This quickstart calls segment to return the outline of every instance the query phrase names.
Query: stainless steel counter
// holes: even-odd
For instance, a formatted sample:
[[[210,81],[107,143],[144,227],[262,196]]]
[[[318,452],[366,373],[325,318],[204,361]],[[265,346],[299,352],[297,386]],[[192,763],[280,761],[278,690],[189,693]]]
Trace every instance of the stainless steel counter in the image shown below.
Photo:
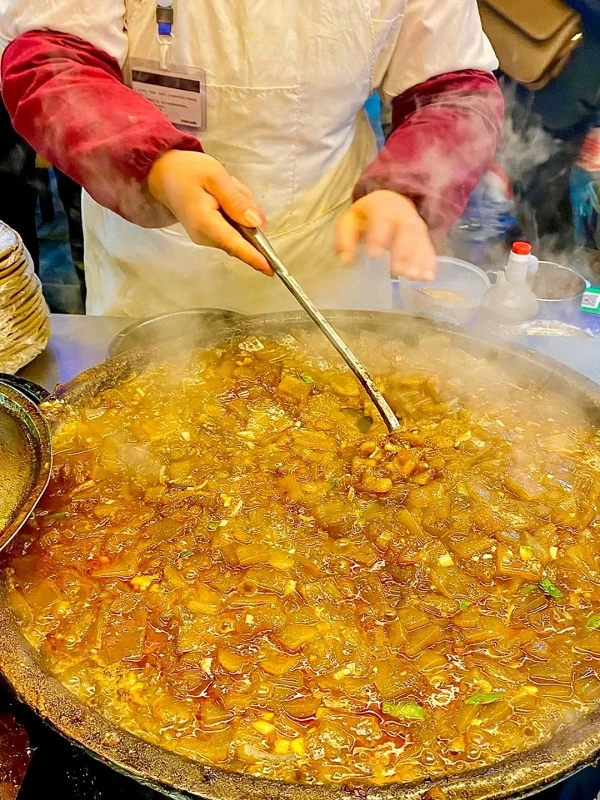
[[[51,390],[58,384],[66,382],[84,370],[101,362],[105,359],[108,345],[115,335],[133,321],[127,319],[76,315],[52,315],[52,335],[48,346],[45,351],[18,374]]]
[[[131,323],[131,319],[70,315],[52,315],[52,335],[48,348],[19,374],[38,383],[51,390],[59,383],[64,383],[82,371],[104,360],[109,343],[116,334]],[[600,383],[600,338],[589,339],[550,337],[527,337],[519,342],[561,362]]]

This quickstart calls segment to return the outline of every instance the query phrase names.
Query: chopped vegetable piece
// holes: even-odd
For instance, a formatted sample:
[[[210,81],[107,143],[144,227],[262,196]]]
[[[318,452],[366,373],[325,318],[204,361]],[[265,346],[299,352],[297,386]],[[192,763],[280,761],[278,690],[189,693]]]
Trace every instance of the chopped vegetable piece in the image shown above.
[[[437,643],[442,638],[443,633],[439,625],[431,624],[414,631],[404,646],[405,653],[410,657],[414,656]]]
[[[260,667],[269,675],[280,676],[287,674],[297,665],[299,660],[297,656],[290,656],[282,653],[274,652],[273,654],[268,656],[259,662]]]
[[[539,586],[545,593],[556,599],[563,597],[563,593],[549,578],[543,578],[540,582]]]
[[[296,403],[301,403],[306,401],[311,392],[311,386],[306,383],[303,379],[290,374],[283,376],[276,390],[279,395]]]
[[[343,409],[344,413],[349,415],[355,417],[357,426],[360,432],[365,433],[369,431],[373,424],[373,419],[365,415],[361,410],[353,409]]]
[[[256,543],[258,544],[242,545],[237,548],[237,554],[240,565],[246,567],[253,564],[268,563],[272,553],[271,549],[267,544]]]
[[[285,707],[285,712],[295,719],[308,719],[315,716],[321,704],[320,698],[309,695],[310,696],[305,696],[286,702]]]
[[[538,584],[533,584],[529,583],[531,584],[526,584],[519,589],[519,595],[525,597],[530,595],[534,592],[538,590],[539,586]]]
[[[260,733],[267,736],[275,731],[275,726],[265,720],[258,720],[252,723],[252,727]]]
[[[505,692],[482,692],[471,696],[466,701],[467,704],[472,705],[485,705],[493,703],[503,699],[505,695]]]
[[[591,630],[595,630],[600,629],[600,615],[598,614],[592,616],[587,620],[586,624],[586,628]]]
[[[240,671],[245,664],[246,660],[243,656],[230,650],[223,648],[219,648],[217,652],[217,659],[220,665],[229,673],[235,673]]]
[[[231,711],[224,708],[219,704],[213,701],[209,700],[207,701],[203,701],[200,707],[200,718],[202,723],[207,729],[218,725],[231,719],[232,715]]]
[[[414,702],[405,702],[398,704],[388,702],[384,702],[382,705],[383,712],[388,715],[399,719],[404,719],[425,720],[425,712],[423,708]]]
[[[308,384],[313,384],[314,382],[314,378],[313,380],[312,376],[307,373],[302,373],[301,376],[302,380],[303,380]]]
[[[285,648],[293,651],[297,651],[305,644],[313,640],[318,634],[318,629],[316,625],[302,624],[295,624],[293,623],[286,626],[280,631],[275,634],[274,638]]]
[[[153,582],[159,580],[160,576],[158,575],[145,575],[143,576],[137,576],[132,578],[130,582],[133,587],[142,591],[147,590]]]
[[[300,758],[305,756],[306,752],[306,745],[304,737],[298,737],[291,742],[291,749],[294,754]]]
[[[364,433],[368,432],[373,424],[373,421],[370,417],[362,416],[358,418],[357,424],[360,431]]]
[[[402,624],[403,629],[410,631],[423,627],[430,622],[430,617],[419,608],[412,606],[398,610],[397,614],[398,618]]]
[[[460,600],[459,601],[459,608],[463,611],[467,609],[471,606],[471,601],[465,600],[466,599],[462,599]]]

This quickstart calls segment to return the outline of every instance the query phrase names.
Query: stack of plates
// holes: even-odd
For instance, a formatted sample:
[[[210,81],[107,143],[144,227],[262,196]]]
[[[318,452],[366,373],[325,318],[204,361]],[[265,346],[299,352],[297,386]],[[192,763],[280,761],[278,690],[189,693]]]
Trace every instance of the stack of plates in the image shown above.
[[[0,221],[0,371],[14,373],[31,361],[46,347],[50,334],[49,312],[44,300],[40,281],[34,272],[33,263],[18,234]]]

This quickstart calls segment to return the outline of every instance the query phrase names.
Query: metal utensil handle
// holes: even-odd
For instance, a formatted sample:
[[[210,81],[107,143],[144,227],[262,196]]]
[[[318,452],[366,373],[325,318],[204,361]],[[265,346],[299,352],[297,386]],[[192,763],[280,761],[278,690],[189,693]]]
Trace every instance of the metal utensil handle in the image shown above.
[[[400,429],[400,422],[384,397],[362,364],[322,314],[315,306],[298,283],[289,272],[262,231],[257,228],[248,228],[237,223],[227,217],[227,221],[251,244],[266,258],[275,273],[293,295],[297,301],[328,339],[341,356],[362,385],[382,417],[389,431],[393,432]]]

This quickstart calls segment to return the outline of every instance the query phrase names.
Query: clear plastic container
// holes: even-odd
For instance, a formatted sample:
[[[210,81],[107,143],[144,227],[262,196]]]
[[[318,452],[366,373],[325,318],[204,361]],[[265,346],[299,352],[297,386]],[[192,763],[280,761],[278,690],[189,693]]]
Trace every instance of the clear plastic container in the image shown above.
[[[409,280],[401,278],[397,280],[402,307],[410,313],[417,314],[458,325],[464,324],[470,321],[479,309],[482,298],[490,287],[490,282],[485,272],[476,266],[467,262],[449,257],[439,257],[438,262],[438,271],[435,281],[430,283]]]

